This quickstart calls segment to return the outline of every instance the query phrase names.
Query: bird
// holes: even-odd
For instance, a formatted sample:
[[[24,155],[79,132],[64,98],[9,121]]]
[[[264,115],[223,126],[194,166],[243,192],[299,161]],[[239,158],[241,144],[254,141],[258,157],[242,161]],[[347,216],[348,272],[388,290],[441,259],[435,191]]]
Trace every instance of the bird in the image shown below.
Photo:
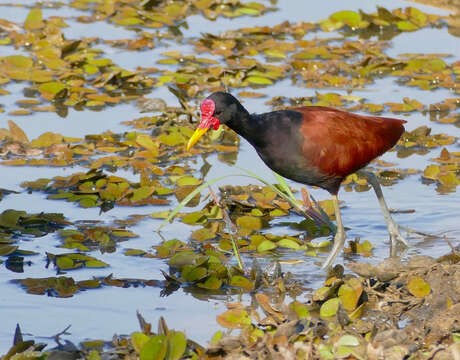
[[[361,170],[367,164],[393,147],[397,142],[405,130],[404,126],[405,120],[391,118],[361,115],[329,107],[319,106],[307,106],[258,114],[250,114],[234,96],[226,92],[214,92],[200,104],[201,118],[199,125],[189,140],[186,148],[188,152],[210,128],[217,130],[221,125],[225,125],[247,140],[254,148],[264,163],[276,173],[286,178],[302,184],[319,187],[331,193],[337,225],[333,247],[323,264],[324,269],[329,268],[343,248],[346,237],[341,215],[338,196],[340,185],[347,176],[359,171],[366,177],[374,189],[389,231],[392,250],[397,241],[408,246],[399,226],[391,216],[378,181],[373,173]]]

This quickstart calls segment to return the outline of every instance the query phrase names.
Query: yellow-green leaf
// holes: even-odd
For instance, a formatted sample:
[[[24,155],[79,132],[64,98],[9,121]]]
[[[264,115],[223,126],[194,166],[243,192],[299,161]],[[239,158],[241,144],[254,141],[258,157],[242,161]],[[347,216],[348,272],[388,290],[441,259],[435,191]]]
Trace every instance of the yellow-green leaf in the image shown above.
[[[430,285],[421,278],[417,276],[413,276],[408,280],[407,287],[410,293],[415,296],[420,298],[424,297],[429,294],[431,290]]]
[[[135,332],[131,334],[131,342],[134,348],[137,353],[141,353],[140,352],[145,344],[150,340],[149,336],[148,336],[143,333],[139,332]]]
[[[275,248],[276,248],[276,244],[273,242],[269,240],[264,240],[263,242],[258,245],[257,250],[259,252],[263,252],[271,250]]]
[[[268,78],[260,76],[248,76],[250,77],[246,78],[247,81],[252,84],[261,85],[272,85],[273,83],[273,81]]]
[[[261,218],[252,216],[242,216],[238,218],[237,219],[236,223],[238,227],[244,228],[252,230],[259,230],[263,228],[264,224]]]
[[[323,317],[328,317],[332,316],[336,314],[339,306],[340,300],[339,298],[332,298],[323,303],[320,309],[320,316]]]
[[[297,250],[300,248],[300,245],[295,241],[291,239],[285,238],[277,242],[278,247],[283,247],[292,249]]]
[[[10,134],[12,138],[16,141],[23,143],[28,143],[29,141],[27,136],[23,130],[15,123],[11,120],[8,120],[9,130],[10,128]]]
[[[24,28],[29,31],[31,31],[43,28],[44,26],[42,11],[40,8],[35,8],[31,9],[24,23]]]

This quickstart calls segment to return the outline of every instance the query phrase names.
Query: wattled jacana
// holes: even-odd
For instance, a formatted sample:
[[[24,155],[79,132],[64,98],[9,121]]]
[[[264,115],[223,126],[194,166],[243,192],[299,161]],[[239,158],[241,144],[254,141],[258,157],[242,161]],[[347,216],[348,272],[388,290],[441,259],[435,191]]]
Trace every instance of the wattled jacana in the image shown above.
[[[221,124],[226,125],[248,141],[255,149],[265,164],[277,173],[287,178],[303,184],[318,186],[328,191],[332,196],[337,224],[337,230],[334,240],[334,246],[324,264],[324,268],[330,266],[344,245],[345,235],[337,195],[341,183],[347,175],[354,173],[394,146],[404,131],[403,120],[354,114],[328,107],[314,106],[303,107],[260,114],[250,114],[237,99],[228,93],[215,92],[201,103],[201,122],[188,142],[187,149],[190,149],[209,128],[218,129]],[[384,199],[379,183],[373,174],[362,171],[375,191],[388,227],[392,248],[397,240],[407,244],[397,225],[392,218]]]

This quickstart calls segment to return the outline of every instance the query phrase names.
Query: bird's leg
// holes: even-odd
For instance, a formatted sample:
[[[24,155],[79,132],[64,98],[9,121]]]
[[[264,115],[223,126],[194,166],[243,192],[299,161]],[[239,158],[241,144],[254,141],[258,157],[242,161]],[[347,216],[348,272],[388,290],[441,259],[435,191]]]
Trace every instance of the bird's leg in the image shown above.
[[[404,245],[409,246],[408,242],[406,240],[402,235],[400,231],[400,226],[395,222],[391,216],[390,212],[386,203],[384,199],[383,193],[380,185],[376,177],[373,173],[361,170],[359,173],[366,177],[368,181],[373,187],[377,197],[384,217],[387,225],[388,231],[390,235],[391,249],[391,255],[394,256],[395,246],[397,241],[402,242]]]
[[[345,231],[342,220],[341,215],[338,198],[336,194],[331,196],[333,202],[337,225],[337,230],[334,238],[334,242],[333,247],[324,263],[323,262],[322,269],[330,267],[339,253],[342,249],[344,245],[345,239],[346,238]]]

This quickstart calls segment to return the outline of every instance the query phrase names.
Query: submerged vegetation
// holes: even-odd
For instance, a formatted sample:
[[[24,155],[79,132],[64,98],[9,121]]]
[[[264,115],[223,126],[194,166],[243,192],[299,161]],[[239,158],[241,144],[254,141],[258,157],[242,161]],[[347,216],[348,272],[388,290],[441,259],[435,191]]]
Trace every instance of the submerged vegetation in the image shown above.
[[[18,180],[21,191],[0,188],[0,202],[20,195],[52,200],[58,210],[67,201],[79,211],[95,207],[102,215],[123,207],[132,213],[126,217],[114,215],[111,222],[80,220],[61,211],[32,213],[24,209],[3,209],[0,214],[0,261],[10,286],[17,286],[29,294],[66,298],[107,288],[156,287],[164,297],[180,290],[199,298],[234,294],[251,296],[251,305],[232,300],[216,322],[229,332],[217,331],[206,349],[193,341],[193,325],[186,333],[170,330],[162,317],[155,332],[139,313],[140,331],[108,341],[83,341],[78,347],[60,342],[66,330],[54,337],[59,346],[51,351],[37,340],[25,340],[19,325],[14,335],[14,344],[3,359],[88,358],[194,359],[199,358],[347,359],[459,358],[459,254],[453,245],[451,254],[436,259],[414,255],[407,263],[391,258],[375,265],[360,262],[373,255],[374,247],[368,240],[353,239],[345,250],[346,269],[339,264],[328,274],[322,287],[313,291],[303,279],[282,270],[281,265],[316,261],[330,249],[332,202],[315,200],[303,192],[303,199],[281,179],[275,185],[246,170],[236,170],[234,175],[249,177],[258,184],[243,186],[233,185],[230,176],[222,176],[218,195],[203,189],[217,181],[206,178],[211,167],[209,157],[217,151],[217,161],[234,166],[239,152],[239,136],[226,129],[208,133],[189,153],[185,147],[199,117],[198,102],[211,91],[227,89],[248,101],[262,99],[269,110],[304,105],[329,106],[372,114],[420,114],[446,131],[434,133],[428,125],[411,126],[392,151],[398,159],[428,155],[422,167],[404,168],[383,160],[373,161],[368,167],[386,187],[411,177],[449,197],[460,184],[458,137],[450,134],[460,126],[458,81],[460,61],[449,54],[407,53],[392,57],[386,54],[394,38],[402,34],[435,28],[456,33],[451,18],[426,13],[415,7],[389,10],[379,6],[375,12],[339,11],[318,22],[281,23],[187,36],[188,22],[193,16],[215,21],[244,17],[257,17],[277,12],[277,1],[163,0],[129,0],[99,1],[39,2],[30,6],[13,3],[0,6],[28,9],[22,23],[0,18],[0,48],[11,55],[0,56],[0,110],[5,125],[0,130],[0,166],[5,173],[23,167],[62,169],[53,176]],[[115,119],[125,127],[125,132],[106,131],[79,137],[47,130],[30,140],[26,126],[17,125],[23,120],[46,113],[70,123],[75,112],[100,112],[128,105],[143,113],[142,117]],[[403,88],[427,92],[444,91],[449,95],[433,104],[403,96],[400,102],[374,102],[364,96],[364,90],[387,77]],[[144,279],[119,277],[108,255],[119,252],[126,257],[164,264],[164,270]],[[133,32],[129,39],[106,40],[102,37],[67,38],[64,30],[77,24],[97,24],[101,21]],[[190,226],[189,237],[173,237],[151,242],[149,248],[136,248],[132,240],[147,236],[136,232],[135,226],[150,221],[156,227]],[[142,54],[161,47],[165,50],[152,66],[123,69],[109,50]],[[274,86],[288,82],[294,87],[317,89],[308,96],[268,96]],[[368,191],[370,187],[365,178],[353,173],[343,183],[344,191]],[[181,106],[172,106],[154,93],[167,88]],[[83,279],[73,276],[83,270],[110,269],[110,276],[95,272]],[[28,270],[33,263],[42,265],[47,275],[40,277]],[[78,16],[45,16],[51,8],[54,14],[72,9]]]

